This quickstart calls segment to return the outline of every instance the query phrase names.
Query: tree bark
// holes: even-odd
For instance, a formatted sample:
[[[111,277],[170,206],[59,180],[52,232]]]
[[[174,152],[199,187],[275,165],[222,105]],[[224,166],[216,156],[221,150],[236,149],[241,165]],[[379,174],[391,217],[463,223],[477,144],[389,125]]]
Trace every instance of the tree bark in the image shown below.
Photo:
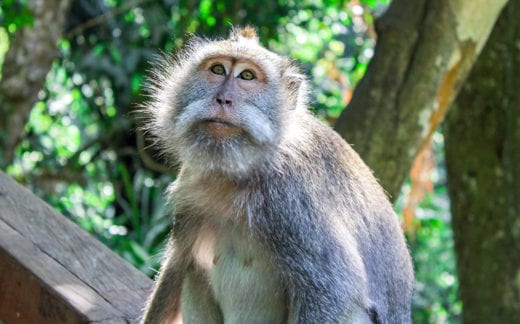
[[[57,42],[62,32],[65,16],[70,0],[31,0],[29,5],[34,17],[34,25],[24,27],[16,31],[12,39],[2,67],[2,78],[0,82],[0,112],[2,116],[0,120],[0,147],[2,151],[0,155],[0,167],[12,163],[15,148],[23,136],[25,125],[32,107],[37,100],[39,91],[42,87],[53,60],[58,55]]]
[[[444,131],[445,135],[446,158],[453,227],[460,285],[460,293],[463,303],[463,315],[465,323],[517,323],[520,318],[520,46],[520,2],[511,0],[503,12],[482,54],[457,98],[454,106],[447,118]]]
[[[481,50],[506,0],[487,1],[483,0],[394,0],[384,15],[375,22],[378,36],[375,54],[369,65],[365,75],[356,88],[351,102],[338,120],[336,129],[354,148],[374,171],[381,183],[392,199],[396,199],[405,178],[417,153],[428,143],[438,124],[442,121],[446,111]]]

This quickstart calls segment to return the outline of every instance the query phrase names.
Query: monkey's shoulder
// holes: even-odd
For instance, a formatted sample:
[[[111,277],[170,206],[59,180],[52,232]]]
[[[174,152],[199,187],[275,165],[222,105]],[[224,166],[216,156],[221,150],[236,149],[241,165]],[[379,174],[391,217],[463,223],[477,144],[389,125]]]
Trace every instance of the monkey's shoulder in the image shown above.
[[[277,159],[280,163],[262,179],[262,183],[268,196],[277,196],[271,198],[275,202],[283,199],[283,204],[302,204],[301,208],[309,210],[310,206],[322,206],[327,205],[331,213],[345,216],[359,214],[359,210],[374,212],[381,214],[392,214],[392,209],[386,195],[369,168],[349,144],[329,126],[308,114],[297,128],[301,129],[299,137],[293,136],[291,141],[284,143]],[[365,215],[357,215],[361,217],[369,217]]]
[[[298,136],[293,136],[285,143],[281,151],[283,155],[280,159],[285,162],[283,170],[298,169],[296,172],[301,173],[311,172],[316,177],[324,176],[336,179],[345,179],[349,181],[361,181],[372,185],[376,183],[375,179],[371,171],[358,154],[335,130],[310,114],[306,114],[300,120],[301,124],[294,128],[300,129]]]

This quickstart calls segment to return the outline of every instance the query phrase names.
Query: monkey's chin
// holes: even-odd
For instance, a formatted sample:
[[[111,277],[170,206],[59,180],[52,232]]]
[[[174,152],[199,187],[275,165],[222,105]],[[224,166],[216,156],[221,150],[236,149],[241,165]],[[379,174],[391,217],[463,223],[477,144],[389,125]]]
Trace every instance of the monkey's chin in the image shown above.
[[[212,139],[217,140],[224,140],[238,135],[243,131],[238,127],[229,122],[215,119],[210,120],[206,120],[201,123],[201,127],[205,133],[207,133]]]

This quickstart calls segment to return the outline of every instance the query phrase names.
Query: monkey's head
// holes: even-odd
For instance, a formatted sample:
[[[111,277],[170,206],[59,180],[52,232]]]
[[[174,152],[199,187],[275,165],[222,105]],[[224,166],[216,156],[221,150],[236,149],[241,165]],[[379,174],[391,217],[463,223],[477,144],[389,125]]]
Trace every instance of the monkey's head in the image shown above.
[[[233,29],[228,39],[220,40],[212,40],[193,38],[188,45],[177,54],[159,63],[151,80],[149,108],[153,119],[149,126],[151,131],[159,140],[165,152],[172,155],[183,164],[202,172],[219,172],[228,175],[240,177],[269,160],[271,152],[276,149],[294,117],[302,108],[306,109],[306,79],[289,60],[266,49],[260,45],[254,29],[247,27],[243,29]]]

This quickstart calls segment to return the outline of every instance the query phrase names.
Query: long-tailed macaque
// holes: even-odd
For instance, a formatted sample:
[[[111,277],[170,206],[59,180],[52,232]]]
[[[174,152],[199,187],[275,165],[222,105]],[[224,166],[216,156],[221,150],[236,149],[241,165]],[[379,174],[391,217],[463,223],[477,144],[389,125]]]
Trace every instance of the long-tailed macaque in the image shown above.
[[[414,280],[411,260],[398,219],[384,192],[362,160],[342,138],[308,111],[308,82],[293,62],[262,47],[253,28],[233,29],[228,39],[214,40],[195,38],[178,54],[160,63],[151,81],[148,109],[150,118],[147,128],[160,143],[162,151],[180,164],[179,175],[169,190],[174,206],[174,223],[171,237],[153,293],[148,303],[143,323],[193,323],[411,323],[411,300]]]

